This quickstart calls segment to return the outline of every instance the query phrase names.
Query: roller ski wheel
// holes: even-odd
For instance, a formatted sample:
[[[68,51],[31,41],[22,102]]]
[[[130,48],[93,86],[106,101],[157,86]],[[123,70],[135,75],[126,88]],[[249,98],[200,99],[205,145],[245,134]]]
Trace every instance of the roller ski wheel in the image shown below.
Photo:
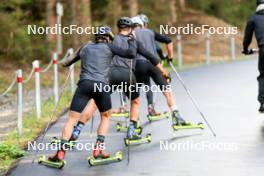
[[[124,141],[125,145],[128,146],[137,145],[149,143],[152,141],[152,137],[150,133],[146,135],[146,136],[139,139],[131,139],[125,138]]]
[[[127,132],[128,128],[128,127],[121,124],[122,123],[117,123],[115,127],[117,132]],[[135,130],[136,133],[141,134],[143,130],[141,126],[138,126]]]
[[[61,144],[61,140],[56,137],[53,137],[50,143],[52,145],[60,145]],[[68,147],[71,149],[75,147],[76,143],[76,141],[74,140],[70,140],[68,144]]]
[[[164,112],[158,115],[147,115],[147,117],[149,121],[149,122],[158,121],[164,119],[168,119],[169,117],[169,113],[168,112]]]
[[[111,163],[118,162],[122,161],[123,157],[123,153],[121,152],[116,152],[114,156],[111,157],[111,156],[107,158],[96,158],[93,156],[88,157],[87,160],[90,166],[94,166],[101,165],[109,164]]]
[[[38,161],[39,164],[54,168],[61,169],[66,165],[66,161],[65,160],[57,161],[59,162],[51,161],[48,159],[47,159],[45,155],[41,155]]]
[[[184,130],[193,129],[204,129],[204,124],[200,122],[200,123],[195,124],[189,123],[179,125],[177,124],[172,126],[174,131]]]

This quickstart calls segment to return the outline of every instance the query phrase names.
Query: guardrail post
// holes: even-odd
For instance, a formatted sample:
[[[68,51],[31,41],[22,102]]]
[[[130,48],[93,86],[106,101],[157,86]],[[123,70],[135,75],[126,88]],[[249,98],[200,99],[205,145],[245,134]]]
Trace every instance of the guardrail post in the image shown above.
[[[234,35],[231,35],[230,41],[231,55],[231,59],[234,60],[236,59],[236,52],[235,39]]]
[[[54,76],[54,100],[55,106],[58,102],[59,96],[58,90],[59,92],[58,81],[58,56],[56,52],[54,53],[53,54],[53,60]]]
[[[40,71],[39,62],[38,60],[34,60],[32,64],[34,69],[35,75],[35,99],[36,111],[36,115],[38,119],[41,117],[41,100],[40,85]]]
[[[210,54],[210,35],[208,32],[206,35],[205,41],[205,45],[206,49],[205,50],[206,60],[206,64],[209,65],[210,65],[211,61]]]
[[[177,48],[178,62],[178,67],[181,68],[182,68],[182,63],[183,65],[182,60],[182,41],[181,43],[182,39],[181,41],[181,35],[177,35],[176,39],[177,41]]]
[[[17,79],[17,86],[18,84],[17,91],[17,119],[18,117],[17,122],[18,133],[21,137],[22,133],[22,127],[23,111],[23,83],[22,70],[20,69],[16,71]]]
[[[75,90],[75,85],[74,70],[74,65],[73,63],[70,67],[70,83],[71,95],[73,95]],[[71,48],[70,47],[69,52],[70,55],[73,54],[74,50]]]

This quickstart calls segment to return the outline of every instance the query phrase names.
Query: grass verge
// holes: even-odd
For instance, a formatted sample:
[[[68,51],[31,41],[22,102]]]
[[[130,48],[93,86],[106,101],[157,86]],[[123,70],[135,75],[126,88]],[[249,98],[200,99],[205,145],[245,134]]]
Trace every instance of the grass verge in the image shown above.
[[[43,103],[42,108],[42,117],[38,120],[33,112],[31,115],[25,115],[23,118],[23,132],[22,136],[19,136],[17,129],[9,133],[5,139],[1,144],[0,142],[0,175],[5,174],[17,159],[23,156],[26,152],[26,148],[28,141],[32,141],[36,139],[41,133],[45,128],[48,123],[50,122],[52,113],[53,113],[54,109],[54,103],[53,99],[48,99],[47,101]],[[54,118],[52,119],[52,123],[56,121],[61,113],[65,111],[66,107],[68,107],[70,101],[72,97],[69,91],[66,91],[64,95],[61,98],[56,111],[55,114]]]

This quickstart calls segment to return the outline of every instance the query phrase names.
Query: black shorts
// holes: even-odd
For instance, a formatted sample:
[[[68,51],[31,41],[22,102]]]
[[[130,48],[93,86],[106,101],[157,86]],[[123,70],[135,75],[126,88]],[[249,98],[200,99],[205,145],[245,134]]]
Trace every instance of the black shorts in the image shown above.
[[[133,100],[139,97],[139,90],[136,89],[136,79],[133,71],[132,73],[131,88],[131,92],[129,91],[130,89],[128,89],[130,84],[130,70],[127,68],[117,66],[111,67],[109,74],[109,83],[111,86],[112,87],[117,86],[122,84],[128,86],[123,86],[123,90],[122,90],[129,99],[130,92],[131,94],[131,100]],[[115,88],[114,90],[111,91],[115,91]]]
[[[162,87],[166,87],[168,84],[164,77],[162,75],[160,71],[148,61],[142,60],[137,60],[136,63],[136,69],[135,73],[136,77],[138,83],[142,83],[146,84],[150,82],[150,77],[152,78],[156,85],[157,85],[161,88]]]
[[[100,112],[104,112],[111,109],[112,108],[110,92],[107,92],[102,89],[104,91],[95,90],[95,85],[99,86],[100,85],[105,86],[106,84],[101,82],[89,80],[82,80],[78,83],[78,87],[76,91],[75,92],[73,99],[71,103],[70,110],[73,111],[81,113],[83,111],[87,104],[90,99],[94,99],[95,102]]]

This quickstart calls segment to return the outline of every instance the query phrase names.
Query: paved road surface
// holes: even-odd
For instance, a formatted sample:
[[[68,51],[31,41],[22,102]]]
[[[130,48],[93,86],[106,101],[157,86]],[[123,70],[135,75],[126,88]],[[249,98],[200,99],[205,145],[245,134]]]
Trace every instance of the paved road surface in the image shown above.
[[[107,139],[108,149],[112,152],[119,150],[126,152],[123,162],[103,166],[93,167],[89,167],[85,158],[91,153],[86,151],[72,151],[67,153],[66,159],[68,163],[63,170],[52,169],[38,164],[31,164],[32,155],[23,158],[17,168],[12,171],[11,176],[37,176],[60,175],[67,176],[76,175],[80,176],[93,175],[99,176],[108,175],[139,175],[204,176],[221,176],[225,175],[236,176],[262,176],[264,169],[264,126],[263,122],[264,116],[257,112],[258,104],[256,100],[257,92],[256,70],[257,60],[248,60],[244,61],[215,65],[208,67],[199,68],[188,71],[181,72],[181,74],[204,113],[217,133],[217,138],[213,138],[208,128],[202,131],[201,130],[183,131],[174,134],[170,126],[171,120],[166,120],[145,125],[144,132],[152,132],[153,143],[130,148],[130,162],[127,166],[127,158],[126,154],[127,150],[123,144],[124,134],[115,132],[114,128],[111,128],[109,136]],[[182,113],[186,119],[195,122],[201,121],[199,114],[193,107],[185,92],[173,74],[173,90]],[[60,131],[67,117],[63,116],[63,118],[48,131],[45,141],[49,141],[51,137],[60,135]],[[81,138],[81,143],[95,141],[94,129],[92,136],[90,133],[90,123],[83,131]],[[158,94],[156,104],[157,109],[161,111],[167,110],[164,99],[161,94]],[[144,94],[142,94],[141,117],[143,123],[147,121],[145,117],[146,103]],[[168,143],[171,149],[167,150],[160,150],[160,142]],[[117,94],[113,95],[114,107],[118,105],[119,98]],[[95,127],[98,123],[98,113],[95,118]],[[49,151],[39,153],[49,154]],[[112,126],[116,123],[112,121]],[[210,150],[207,144],[210,144]]]

